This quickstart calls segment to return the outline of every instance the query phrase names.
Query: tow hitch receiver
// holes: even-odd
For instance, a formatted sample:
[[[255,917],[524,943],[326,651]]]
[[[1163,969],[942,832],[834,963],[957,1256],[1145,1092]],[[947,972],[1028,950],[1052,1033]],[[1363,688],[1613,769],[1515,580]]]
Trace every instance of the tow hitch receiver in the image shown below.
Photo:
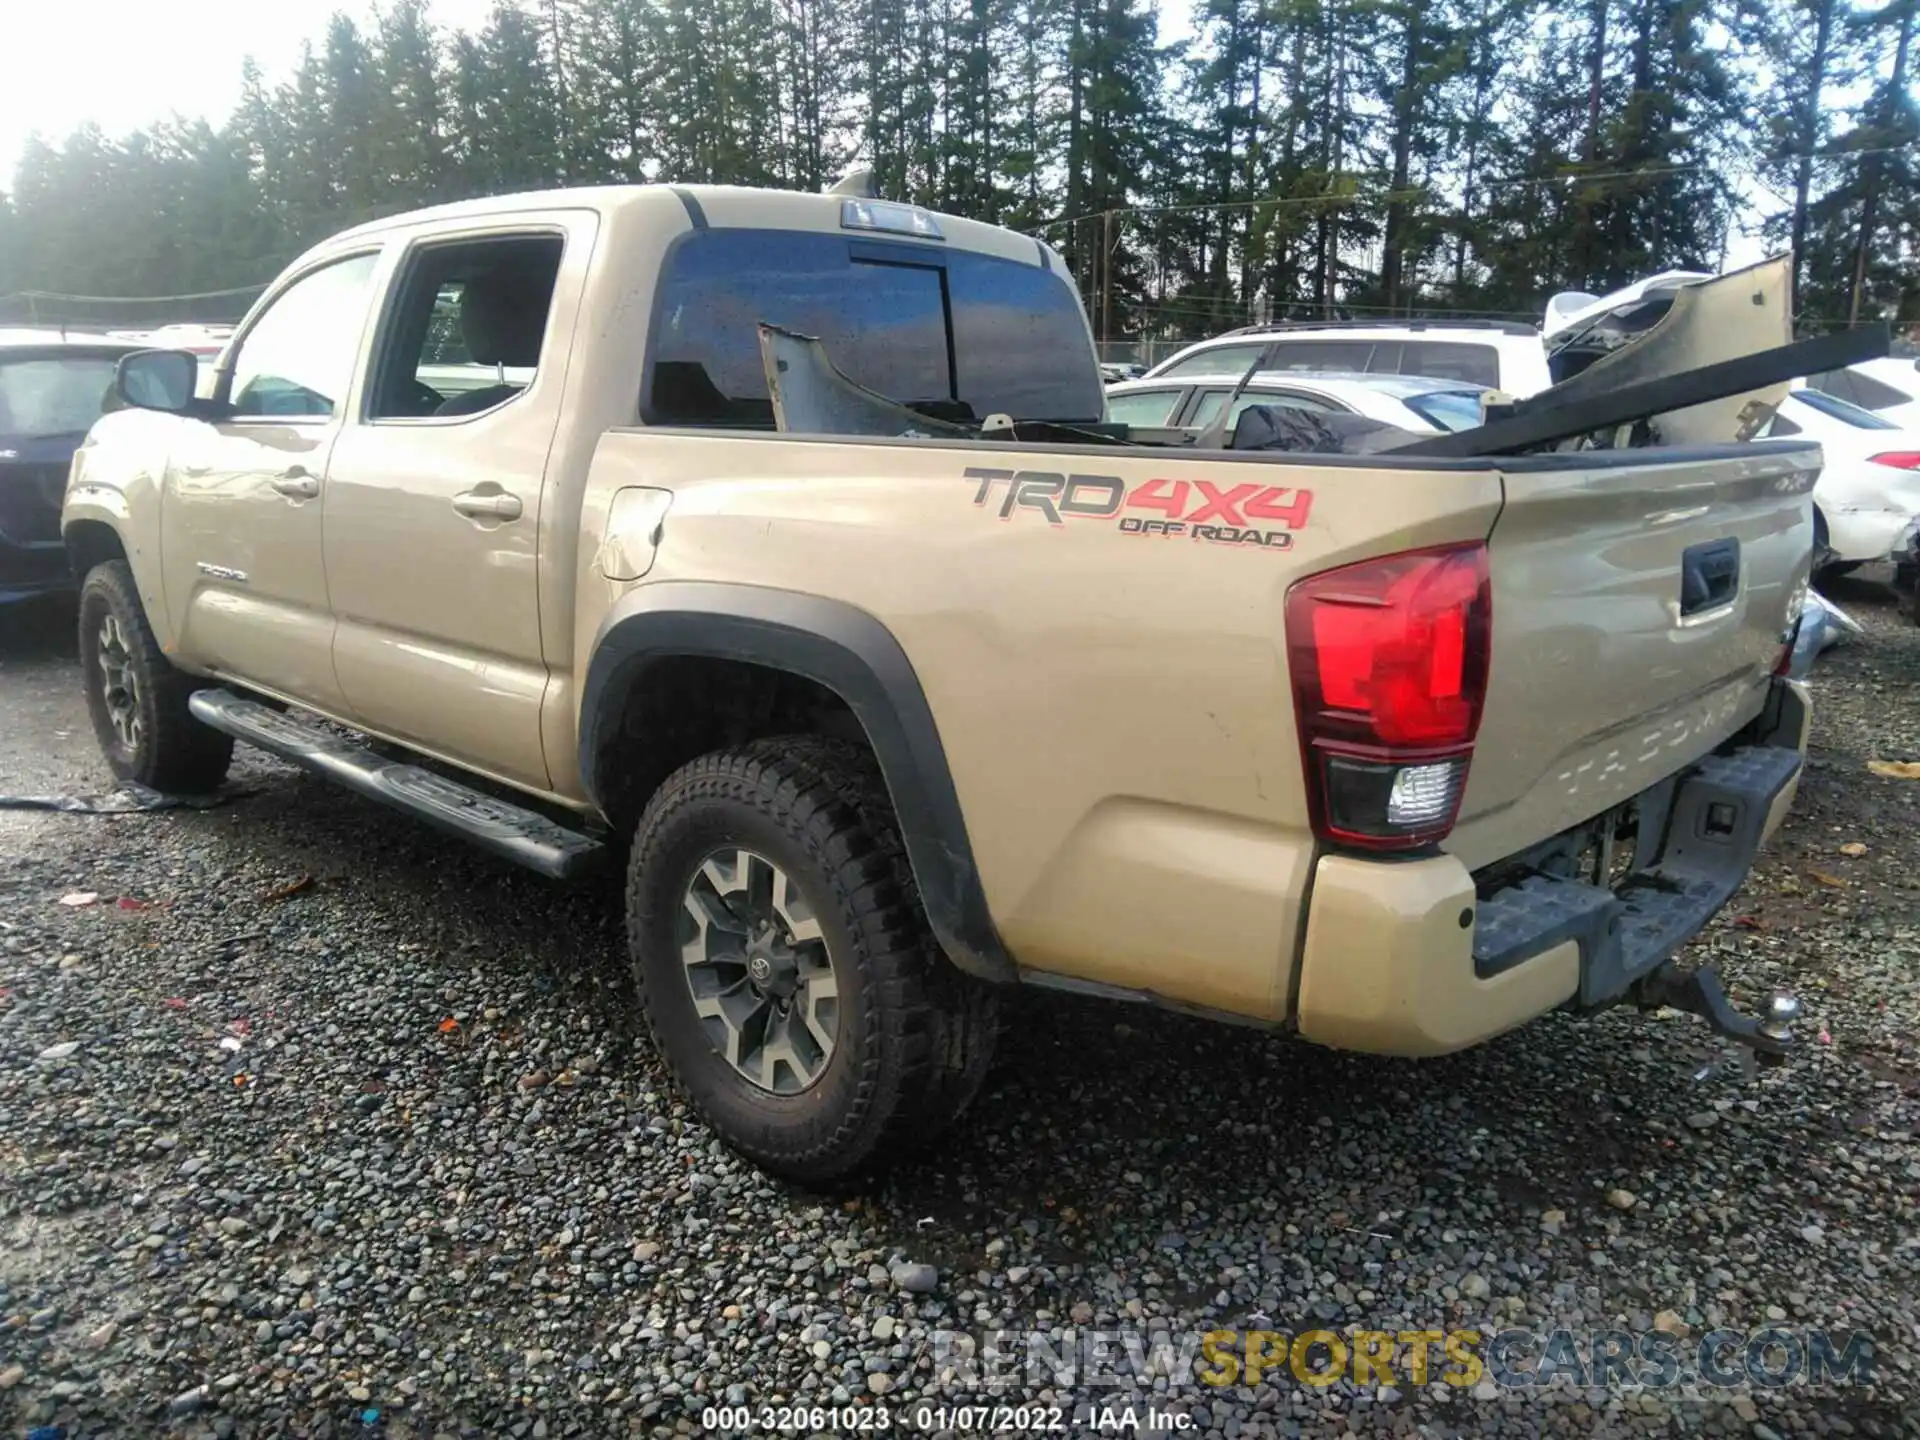
[[[1698,1015],[1717,1033],[1749,1049],[1760,1064],[1779,1065],[1797,1048],[1798,1042],[1791,1029],[1801,1010],[1800,1001],[1788,992],[1776,993],[1765,1018],[1754,1018],[1735,1009],[1715,971],[1709,966],[1683,973],[1669,963],[1637,983],[1633,999],[1643,1011],[1665,1006]]]

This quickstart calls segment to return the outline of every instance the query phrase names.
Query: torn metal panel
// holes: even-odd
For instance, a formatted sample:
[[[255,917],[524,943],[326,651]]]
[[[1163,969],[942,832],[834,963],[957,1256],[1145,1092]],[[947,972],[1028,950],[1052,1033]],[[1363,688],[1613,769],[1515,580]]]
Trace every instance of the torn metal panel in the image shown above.
[[[1788,387],[1790,380],[1887,353],[1890,339],[1885,325],[1856,328],[1717,361],[1699,367],[1591,387],[1591,393],[1572,395],[1559,385],[1513,407],[1512,413],[1471,429],[1424,438],[1390,452],[1403,457],[1470,457],[1515,455],[1567,446],[1569,442],[1611,446],[1624,430],[1635,444],[1728,444],[1739,438],[1747,423],[1743,418],[1757,395]],[[1634,433],[1658,418],[1716,404],[1726,427],[1716,438],[1676,439],[1668,433],[1641,439]],[[1755,408],[1770,409],[1762,399]]]
[[[777,428],[782,433],[898,437],[923,436],[976,438],[981,429],[934,419],[853,382],[833,365],[819,339],[763,322],[757,326],[764,370]]]
[[[1670,286],[1634,287],[1622,304],[1584,316],[1549,339],[1550,365],[1557,384],[1516,409],[1522,415],[1537,407],[1579,402],[1606,392],[1783,347],[1792,341],[1792,263],[1787,254],[1723,276],[1689,281],[1675,275],[1655,278],[1674,282]],[[1790,376],[1698,405],[1644,416],[1655,443],[1674,445],[1720,444],[1740,439],[1754,415],[1763,424],[1787,393]]]

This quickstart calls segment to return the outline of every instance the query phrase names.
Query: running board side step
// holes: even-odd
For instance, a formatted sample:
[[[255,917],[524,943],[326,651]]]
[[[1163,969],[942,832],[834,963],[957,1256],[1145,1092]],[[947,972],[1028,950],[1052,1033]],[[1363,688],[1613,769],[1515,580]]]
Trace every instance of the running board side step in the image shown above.
[[[536,812],[499,799],[417,765],[385,759],[370,750],[220,688],[196,691],[189,699],[190,711],[201,723],[340,783],[363,796],[391,805],[494,854],[553,879],[567,879],[584,872],[604,857],[605,847],[591,836],[565,827]]]

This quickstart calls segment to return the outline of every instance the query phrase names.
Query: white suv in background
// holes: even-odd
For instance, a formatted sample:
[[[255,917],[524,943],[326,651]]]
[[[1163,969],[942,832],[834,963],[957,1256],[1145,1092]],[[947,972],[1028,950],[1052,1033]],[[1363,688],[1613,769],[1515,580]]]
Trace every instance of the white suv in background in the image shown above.
[[[1146,379],[1243,373],[1257,362],[1259,372],[1294,371],[1420,376],[1488,387],[1522,399],[1552,384],[1540,331],[1536,327],[1510,322],[1455,321],[1390,324],[1339,321],[1305,322],[1249,327],[1189,346],[1149,369]]]
[[[1812,376],[1807,383],[1812,388],[1874,413],[1900,429],[1920,431],[1920,361],[1910,357],[1886,357],[1858,363],[1843,369]]]

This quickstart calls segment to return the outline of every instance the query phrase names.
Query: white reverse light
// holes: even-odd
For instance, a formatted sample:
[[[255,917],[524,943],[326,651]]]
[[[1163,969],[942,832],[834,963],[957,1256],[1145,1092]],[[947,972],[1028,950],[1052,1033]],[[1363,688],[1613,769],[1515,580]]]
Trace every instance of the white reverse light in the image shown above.
[[[1388,797],[1387,820],[1390,825],[1405,828],[1423,828],[1446,820],[1453,812],[1462,766],[1457,760],[1438,763],[1404,767],[1395,774]]]

